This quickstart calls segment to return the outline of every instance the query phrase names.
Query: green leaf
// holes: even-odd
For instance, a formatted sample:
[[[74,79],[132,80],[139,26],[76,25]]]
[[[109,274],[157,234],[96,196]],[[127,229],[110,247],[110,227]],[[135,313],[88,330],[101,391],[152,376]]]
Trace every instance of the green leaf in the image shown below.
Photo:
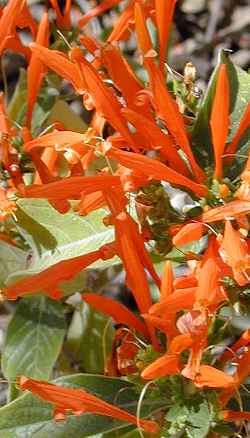
[[[175,404],[168,412],[166,419],[171,425],[169,429],[169,434],[177,433],[185,430],[188,438],[205,438],[209,431],[211,423],[211,416],[208,404],[206,400],[187,400],[185,404]]]
[[[19,79],[13,95],[10,101],[7,109],[8,115],[11,120],[15,121],[20,124],[22,124],[23,123],[26,110],[27,106],[27,73],[24,69],[20,69]]]
[[[19,227],[24,230],[24,237],[28,238],[26,233],[30,234],[29,243],[38,256],[40,256],[40,265],[43,269],[62,260],[73,258],[90,252],[95,251],[105,244],[114,240],[114,234],[113,227],[106,227],[103,223],[103,219],[107,214],[107,210],[101,209],[86,216],[82,217],[72,211],[65,214],[58,213],[46,200],[34,199],[21,199],[17,202],[18,208],[16,215]],[[91,266],[93,268],[104,268],[114,263],[115,259],[110,261],[98,261]]]
[[[25,298],[19,301],[16,311],[8,327],[2,358],[2,370],[6,378],[13,380],[19,375],[23,374],[38,379],[49,379],[53,367],[61,349],[65,332],[65,325],[63,309],[61,304],[43,296],[37,296],[29,298]]]
[[[25,251],[15,246],[1,240],[0,241],[0,287],[4,287],[7,277],[14,271],[25,269],[26,266],[27,254]]]
[[[51,109],[55,103],[59,93],[55,87],[49,86],[46,84],[40,91],[33,109],[32,117],[31,130],[34,137],[38,135],[41,131],[41,128],[48,126],[47,120],[51,112]]]
[[[55,103],[51,110],[49,117],[47,120],[47,124],[49,125],[59,121],[60,122],[65,126],[65,129],[82,133],[83,132],[87,129],[87,125],[85,123],[70,107],[65,101],[59,99]]]
[[[83,303],[75,311],[70,325],[67,337],[67,347],[69,350],[75,361],[81,364],[82,367],[85,372],[94,373],[104,373],[104,360],[111,351],[112,344],[112,340],[114,337],[114,329],[110,320],[104,316],[99,312],[94,311],[87,303]]]
[[[228,141],[231,140],[238,127],[245,110],[250,99],[250,75],[237,66],[233,64],[225,52],[221,52],[221,56],[208,84],[207,90],[202,103],[195,123],[192,130],[192,140],[195,146],[195,151],[200,159],[207,164],[213,162],[213,152],[210,125],[209,123],[212,105],[215,92],[216,83],[218,70],[221,63],[225,63],[227,67],[231,97],[230,110],[231,129],[229,135]],[[240,143],[241,148],[249,142],[250,136],[250,129],[248,133]]]
[[[7,283],[10,284],[22,278],[35,274],[63,260],[69,259],[95,251],[105,244],[114,240],[114,235],[113,227],[105,227],[103,223],[103,217],[108,213],[103,209],[92,213],[85,217],[81,217],[77,214],[71,211],[65,214],[58,213],[46,200],[32,199],[21,199],[17,202],[18,208],[16,212],[17,222],[17,226],[20,232],[32,249],[32,257],[28,269],[13,272],[7,279]],[[78,291],[82,291],[85,279],[85,271],[78,274],[70,281],[63,283],[64,296]],[[120,263],[118,257],[113,258],[105,261],[100,259],[91,265],[90,269],[103,269],[114,264]]]
[[[25,394],[6,406],[0,409],[0,434],[1,438],[68,438],[74,437],[83,438],[98,434],[105,432],[113,432],[113,437],[116,438],[116,431],[119,431],[118,436],[121,437],[120,432],[124,427],[127,431],[128,423],[123,422],[106,417],[98,416],[91,414],[85,414],[77,417],[73,416],[69,416],[65,422],[55,423],[52,419],[52,406],[29,394]],[[115,404],[126,410],[135,414],[138,397],[135,384],[119,379],[87,374],[76,374],[56,379],[54,383],[77,388],[82,388],[110,403]],[[142,416],[147,415],[156,409],[161,405],[162,401],[153,402],[151,399],[149,402],[145,401]]]

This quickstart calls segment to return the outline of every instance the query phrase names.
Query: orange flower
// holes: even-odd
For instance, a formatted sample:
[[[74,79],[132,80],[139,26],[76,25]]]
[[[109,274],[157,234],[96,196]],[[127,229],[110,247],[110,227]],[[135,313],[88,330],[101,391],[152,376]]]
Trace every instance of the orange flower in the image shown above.
[[[134,140],[129,130],[126,122],[121,113],[121,105],[112,90],[104,84],[100,76],[96,70],[84,57],[79,48],[74,48],[71,52],[72,59],[78,64],[84,78],[86,88],[93,100],[97,112],[101,114],[124,138],[133,150],[137,151],[138,149],[134,142]]]
[[[225,351],[220,358],[220,361],[225,362],[229,360],[234,358],[236,352],[244,347],[248,346],[250,343],[250,329],[246,329],[248,330],[245,330],[239,339],[231,346],[230,345],[230,349],[225,350]]]
[[[141,4],[139,3],[135,3],[134,17],[135,21],[136,32],[138,41],[138,45],[143,55],[145,66],[149,61],[150,63],[150,58],[157,56],[157,53],[153,49],[150,35],[147,28],[146,22],[146,18]]]
[[[8,194],[11,194],[11,190],[7,190],[2,187],[0,187],[0,221],[4,221],[6,219],[15,212],[16,208],[17,208],[15,202],[14,202],[9,199],[8,198]]]
[[[239,126],[236,132],[235,133],[233,138],[231,142],[228,146],[226,150],[226,154],[235,154],[237,147],[238,144],[242,136],[250,124],[250,102],[249,102],[244,113]],[[231,162],[234,157],[227,157],[225,162]]]
[[[222,413],[224,421],[231,422],[239,421],[244,420],[249,420],[250,422],[250,412],[242,411],[224,410]]]
[[[114,255],[112,248],[112,245],[108,244],[100,248],[99,250],[70,259],[61,261],[56,264],[51,266],[43,271],[31,276],[17,281],[13,284],[3,289],[3,295],[8,299],[17,299],[17,297],[42,292],[54,299],[59,299],[61,295],[59,284],[65,281],[68,281],[78,273],[93,263],[100,258],[104,259],[113,257]]]
[[[225,299],[225,295],[221,293],[221,286],[218,285],[219,276],[220,272],[214,260],[212,259],[207,259],[203,265],[199,272],[198,279],[198,285],[196,293],[196,307],[201,308],[217,303],[221,300]]]
[[[132,69],[126,60],[121,54],[117,47],[111,44],[106,44],[101,50],[101,59],[107,70],[117,89],[120,91],[126,102],[130,107],[136,111],[138,111],[138,103],[136,100],[136,96],[139,92],[143,90],[141,85],[134,73]],[[149,105],[144,103],[144,105],[140,105],[140,112],[149,118],[153,119],[152,118],[150,110]]]
[[[50,0],[50,2],[56,13],[56,22],[59,28],[66,29],[70,29],[71,25],[71,20],[70,16],[71,10],[71,0],[66,0],[66,3],[64,8],[64,12],[62,13],[60,8],[58,4],[58,0]]]
[[[184,335],[182,334],[175,337],[172,341],[169,346],[168,352],[164,355],[156,360],[144,369],[140,376],[144,379],[156,379],[165,376],[169,375],[173,375],[179,373],[181,369],[180,356],[181,352],[189,348],[192,343],[192,339],[191,339],[190,335]]]
[[[148,380],[156,379],[161,377],[165,377],[165,376],[178,374],[180,371],[180,360],[179,355],[173,354],[165,354],[156,360],[142,371],[141,376],[143,379]]]
[[[219,69],[216,86],[215,95],[213,103],[210,121],[214,151],[215,159],[215,178],[222,178],[222,157],[226,142],[228,133],[229,125],[230,94],[228,77],[227,72],[227,68],[225,64],[222,64]]]
[[[54,71],[60,76],[64,78],[71,83],[77,92],[81,95],[85,93],[86,89],[86,85],[82,78],[76,65],[72,62],[68,60],[65,54],[59,51],[55,50],[51,50],[46,48],[41,45],[35,43],[31,43],[30,46],[31,51],[36,54],[39,59],[48,67]]]
[[[45,381],[39,381],[22,376],[17,379],[17,387],[23,390],[28,390],[46,402],[52,403],[55,407],[54,412],[54,417],[56,421],[63,420],[68,412],[74,415],[81,415],[87,412],[94,414],[108,416],[137,425],[140,425],[146,432],[155,433],[159,430],[157,423],[147,420],[139,420],[133,415],[121,409],[102,400],[82,389],[78,389],[66,388],[51,384]]]
[[[2,53],[6,46],[7,38],[15,36],[15,30],[17,21],[21,14],[22,9],[25,4],[26,0],[10,0],[7,4],[3,10],[3,12],[0,19],[0,54]]]
[[[186,165],[180,156],[177,150],[173,141],[172,137],[163,133],[155,122],[150,120],[143,115],[137,110],[142,108],[140,106],[136,111],[131,109],[127,108],[122,109],[122,113],[129,122],[134,125],[137,131],[141,133],[144,138],[145,136],[145,141],[149,142],[151,148],[159,152],[163,160],[167,160],[170,166],[171,167],[183,175],[188,176],[189,172]]]
[[[250,257],[248,251],[248,246],[246,241],[242,237],[239,231],[237,231],[232,227],[231,223],[228,219],[225,224],[225,229],[223,239],[219,251],[222,259],[226,263],[232,268],[234,277],[237,283],[242,286],[250,282],[249,272],[250,266]]]
[[[195,240],[199,240],[202,236],[204,232],[206,229],[204,225],[204,224],[197,222],[195,223],[190,223],[183,225],[183,227],[177,233],[173,238],[173,244],[176,246],[184,245],[189,243]]]
[[[79,21],[79,26],[82,27],[86,25],[91,19],[100,15],[109,9],[116,6],[117,5],[122,1],[120,0],[103,0],[102,3],[94,8],[90,9]]]
[[[250,201],[246,201],[236,200],[228,203],[220,207],[213,208],[202,214],[202,221],[205,222],[209,223],[223,220],[228,219],[228,220],[232,219],[237,218],[237,216],[250,213]]]
[[[83,293],[82,297],[88,304],[96,310],[101,312],[107,315],[112,317],[118,324],[122,324],[127,325],[130,329],[134,329],[145,337],[148,337],[148,332],[144,323],[131,312],[127,307],[120,303],[108,297],[95,294],[96,293]]]
[[[169,132],[171,133],[177,144],[183,151],[186,155],[189,161],[192,170],[195,176],[198,181],[204,181],[205,175],[202,169],[198,165],[195,159],[189,142],[182,115],[179,111],[177,104],[168,91],[165,83],[165,79],[162,73],[153,61],[147,65],[150,78],[150,85],[154,98],[153,102],[158,116],[164,121]]]
[[[169,35],[176,3],[177,0],[155,0],[156,24],[157,22],[158,35],[160,54],[160,68],[163,72],[164,68],[164,64],[166,56],[166,52]]]
[[[124,166],[135,170],[142,174],[144,174],[153,179],[158,180],[163,180],[169,182],[173,184],[182,186],[187,187],[195,193],[200,196],[206,196],[207,192],[207,188],[205,186],[196,183],[190,179],[170,168],[166,166],[158,161],[146,156],[135,153],[112,149],[111,147],[110,149],[106,150],[106,155],[112,157]]]
[[[26,122],[28,127],[30,126],[33,108],[44,76],[46,73],[46,69],[41,61],[34,52],[32,54],[28,68],[27,86],[28,90],[28,101],[27,116]],[[36,38],[36,43],[40,44],[47,47],[49,38],[49,26],[48,15],[49,14],[45,13],[42,18],[39,26]]]
[[[185,309],[188,310],[192,309],[195,302],[196,287],[191,287],[182,290],[178,290],[174,292],[165,299],[160,302],[155,304],[149,309],[149,313],[152,315],[163,317],[167,319],[178,312]]]
[[[199,370],[199,374],[196,375],[194,382],[197,387],[200,388],[208,387],[213,388],[230,388],[234,386],[235,384],[235,380],[232,376],[228,375],[222,371],[209,365],[201,365]]]
[[[27,186],[19,187],[20,192],[24,197],[35,198],[42,198],[47,199],[53,204],[54,201],[73,200],[81,199],[83,193],[87,194],[106,189],[116,186],[120,183],[119,177],[110,175],[99,175],[97,176],[79,176],[66,178],[61,180],[50,183],[43,186],[39,185]]]
[[[174,276],[172,267],[172,263],[170,261],[166,261],[163,272],[162,278],[161,289],[160,302],[164,301],[164,299],[168,298],[173,292],[173,286]]]
[[[112,31],[108,38],[107,42],[115,42],[120,40],[127,39],[129,36],[128,28],[131,21],[132,21],[134,13],[134,8],[135,0],[130,0],[126,6],[116,22]]]
[[[126,376],[133,373],[137,372],[136,360],[136,356],[140,349],[138,343],[133,332],[130,332],[126,327],[121,327],[116,330],[115,337],[112,346],[112,351],[108,358],[105,368],[105,371],[108,376]]]

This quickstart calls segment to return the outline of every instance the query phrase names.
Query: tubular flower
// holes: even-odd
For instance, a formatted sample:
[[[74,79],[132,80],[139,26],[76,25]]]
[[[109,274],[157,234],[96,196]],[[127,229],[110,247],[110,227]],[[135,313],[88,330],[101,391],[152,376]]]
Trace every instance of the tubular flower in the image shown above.
[[[100,311],[105,314],[112,317],[115,321],[117,323],[126,325],[130,328],[135,330],[139,333],[143,335],[144,337],[148,337],[148,333],[145,324],[132,313],[127,307],[120,303],[108,297],[98,295],[94,293],[84,293],[82,296],[83,300],[87,302],[90,306],[94,308],[95,310]]]
[[[121,113],[121,106],[114,93],[104,83],[96,70],[84,57],[79,49],[72,49],[72,57],[79,66],[83,75],[87,90],[92,98],[96,109],[124,138],[128,143],[129,146],[137,152],[137,149],[132,136],[127,126],[127,124]]]
[[[242,349],[250,344],[250,329],[246,329],[248,330],[245,330],[239,339],[231,346],[230,345],[230,349],[226,350],[220,358],[220,361],[225,362],[233,358],[238,350],[242,350]]]
[[[61,283],[69,280],[81,271],[99,259],[104,259],[111,258],[115,255],[111,246],[108,244],[102,247],[98,250],[90,253],[67,260],[63,260],[39,273],[23,279],[19,280],[15,283],[3,289],[3,296],[10,300],[14,300],[21,296],[43,292],[54,299],[58,299],[62,296],[59,285]]]
[[[224,262],[226,263],[232,268],[234,277],[237,283],[242,286],[249,283],[250,279],[249,275],[250,263],[250,257],[248,251],[248,246],[246,241],[242,237],[239,231],[237,231],[232,227],[231,223],[228,219],[225,224],[225,229],[223,239],[221,243],[219,252]]]
[[[160,61],[160,69],[164,71],[164,65],[166,54],[167,45],[169,37],[170,29],[172,23],[176,2],[178,0],[155,0],[155,4],[156,20],[158,33]]]
[[[30,126],[33,108],[41,85],[43,78],[46,73],[46,69],[43,64],[34,52],[31,57],[28,69],[28,76],[27,80],[28,84],[28,98],[27,121],[27,125]],[[49,35],[49,26],[48,15],[49,14],[45,13],[42,18],[39,26],[36,38],[36,43],[46,46],[48,45]]]
[[[140,426],[148,433],[156,433],[158,430],[158,425],[154,421],[146,420],[139,420],[133,415],[121,409],[102,400],[82,389],[78,389],[66,388],[51,384],[45,381],[38,381],[24,376],[20,376],[17,382],[17,387],[22,390],[26,390],[30,391],[35,395],[47,402],[51,403],[55,406],[54,411],[54,419],[57,421],[64,420],[68,412],[74,415],[81,415],[88,412],[94,414],[108,416]]]
[[[107,148],[106,152],[105,150],[106,155],[112,157],[124,166],[137,171],[148,176],[149,178],[157,180],[163,180],[171,183],[177,185],[188,187],[196,194],[202,196],[207,194],[207,188],[200,184],[196,183],[190,179],[170,168],[166,166],[158,161],[146,156],[135,153],[128,152],[119,150],[115,150],[114,148]]]
[[[210,123],[212,135],[215,158],[215,178],[222,178],[222,158],[228,133],[229,125],[229,110],[230,100],[229,83],[227,73],[227,68],[225,64],[222,64],[219,69],[217,81],[216,85],[215,98],[214,98],[211,116]]]
[[[50,2],[52,6],[56,13],[56,21],[59,28],[68,29],[72,28],[71,27],[71,19],[70,15],[71,9],[71,0],[66,0],[66,3],[64,8],[64,12],[62,13],[60,8],[58,4],[58,0],[50,0]]]
[[[114,340],[112,344],[112,350],[107,360],[105,373],[109,376],[119,376],[132,374],[137,372],[136,360],[136,356],[139,351],[139,347],[134,334],[125,327],[121,327],[116,330],[115,336]]]
[[[79,26],[84,27],[91,19],[100,15],[109,9],[117,5],[122,1],[120,0],[103,0],[100,5],[99,5],[94,8],[89,10],[79,21]]]
[[[249,102],[244,113],[239,126],[236,132],[235,133],[233,138],[231,142],[228,146],[226,150],[226,155],[230,155],[226,159],[227,162],[231,162],[236,151],[238,143],[245,132],[249,127],[250,125],[250,102]]]
[[[176,148],[172,137],[163,133],[155,122],[151,121],[139,112],[134,111],[129,108],[122,109],[122,113],[127,120],[137,129],[137,132],[140,132],[145,139],[145,142],[149,142],[149,146],[153,149],[159,152],[162,159],[167,161],[170,167],[181,173],[186,176],[190,175],[187,167],[180,156]]]
[[[6,47],[7,39],[10,37],[15,37],[15,31],[18,19],[21,15],[21,13],[23,6],[26,2],[26,0],[10,0],[3,10],[0,20],[0,55]]]
[[[49,68],[56,72],[60,76],[70,82],[78,93],[82,96],[86,91],[86,85],[78,70],[77,66],[72,62],[68,60],[64,53],[56,50],[51,50],[46,48],[41,45],[35,43],[31,43],[30,46],[31,51],[36,54],[39,59]]]
[[[150,78],[150,84],[153,97],[153,103],[158,116],[164,121],[168,130],[172,135],[175,140],[177,145],[181,148],[186,155],[194,175],[198,181],[204,181],[205,175],[202,169],[198,165],[194,157],[185,128],[183,118],[174,99],[171,96],[165,85],[165,79],[162,73],[153,61],[151,64],[147,64]]]
[[[196,375],[194,382],[197,387],[200,388],[208,387],[213,388],[232,388],[235,384],[235,379],[231,376],[216,368],[209,365],[201,365],[199,370],[199,374]]]
[[[180,356],[181,352],[189,348],[192,343],[192,339],[191,339],[190,335],[184,335],[182,334],[175,337],[172,341],[169,346],[168,351],[165,355],[161,357],[145,368],[141,374],[142,378],[147,379],[154,379],[165,376],[169,375],[173,375],[179,373],[182,367],[180,360]]]
[[[177,232],[173,238],[173,242],[174,246],[185,245],[195,240],[199,240],[202,236],[204,232],[206,229],[203,223],[189,223],[184,225],[183,226],[178,232]]]

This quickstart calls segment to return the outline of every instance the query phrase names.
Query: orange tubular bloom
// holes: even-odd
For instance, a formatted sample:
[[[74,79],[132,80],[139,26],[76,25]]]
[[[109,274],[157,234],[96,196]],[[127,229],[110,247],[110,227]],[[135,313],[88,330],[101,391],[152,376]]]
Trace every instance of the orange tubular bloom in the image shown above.
[[[173,285],[174,277],[173,273],[172,264],[170,261],[166,261],[164,268],[162,277],[161,290],[160,300],[161,302],[165,300],[164,299],[168,298],[173,292]]]
[[[39,381],[22,376],[17,379],[17,387],[24,391],[24,390],[28,390],[46,402],[52,403],[55,407],[54,412],[54,419],[57,421],[64,420],[66,415],[68,412],[74,415],[81,415],[87,412],[94,414],[107,416],[131,423],[141,427],[148,433],[156,433],[159,429],[159,428],[156,422],[147,420],[139,420],[133,415],[121,409],[102,400],[82,389],[78,389],[66,388],[51,384],[45,381]]]
[[[107,41],[111,43],[114,42],[124,39],[126,39],[129,35],[128,31],[128,27],[130,22],[133,18],[134,14],[134,8],[135,0],[130,0],[125,8],[116,22],[114,27],[110,35],[109,36]]]
[[[112,157],[124,166],[137,171],[139,173],[147,175],[150,178],[157,180],[163,180],[169,182],[173,184],[182,186],[187,187],[192,191],[199,196],[206,196],[207,192],[207,188],[203,185],[195,183],[195,182],[181,174],[166,166],[162,163],[156,160],[146,156],[135,153],[112,149],[106,150],[106,155]]]
[[[3,12],[0,19],[0,53],[1,55],[6,46],[7,40],[10,36],[11,37],[15,36],[15,30],[17,21],[21,14],[22,9],[26,1],[27,0],[10,0],[7,4],[3,10]]]
[[[150,63],[150,58],[154,57],[157,55],[155,51],[156,50],[153,50],[151,38],[146,25],[146,18],[141,5],[140,3],[135,3],[135,12],[134,10],[135,21],[136,31],[138,42],[139,47],[143,55],[144,59],[144,63],[147,64],[148,60]]]
[[[32,42],[29,46],[32,52],[35,53],[44,64],[45,65],[54,71],[59,75],[71,83],[75,89],[79,94],[83,94],[86,90],[86,85],[83,80],[76,65],[67,59],[66,55],[59,51],[55,50],[51,50],[44,47],[40,45]]]
[[[224,421],[231,422],[239,421],[244,420],[249,420],[250,422],[250,412],[242,411],[235,411],[229,410],[225,410],[222,412]]]
[[[56,22],[59,28],[68,29],[70,29],[71,25],[71,20],[70,16],[71,10],[71,0],[66,0],[65,8],[64,9],[64,13],[62,14],[57,0],[50,0],[50,2],[56,13]]]
[[[177,232],[173,238],[173,244],[176,246],[184,245],[189,243],[195,240],[199,240],[202,236],[206,228],[203,223],[189,223],[185,225],[183,225],[183,226],[179,232]]]
[[[136,111],[126,108],[122,109],[122,113],[129,122],[134,125],[138,132],[140,132],[145,139],[150,143],[151,148],[159,152],[162,158],[168,162],[170,166],[183,175],[188,176],[189,172],[184,162],[178,152],[171,136],[168,136],[161,131],[157,124],[141,114],[141,107],[138,107]],[[140,109],[140,112],[137,110]]]
[[[138,149],[128,128],[126,120],[123,117],[121,113],[121,105],[112,90],[104,84],[100,76],[96,70],[84,57],[79,48],[74,48],[71,52],[72,57],[81,70],[86,86],[88,92],[92,98],[97,112],[101,114],[125,139],[130,147],[136,151],[139,150]]]
[[[26,152],[30,152],[33,148],[39,147],[43,148],[50,147],[55,147],[55,144],[64,145],[69,145],[83,142],[86,138],[85,134],[77,133],[79,132],[69,131],[54,131],[54,132],[38,137],[26,143],[25,143],[24,147]]]
[[[102,3],[89,11],[80,19],[78,24],[79,24],[80,27],[84,27],[91,19],[96,17],[100,15],[109,9],[113,8],[121,2],[121,0],[103,0]]]
[[[209,365],[201,365],[199,370],[199,374],[196,375],[194,382],[197,387],[200,388],[208,387],[213,388],[232,388],[235,384],[235,380],[233,376],[228,375],[222,371]]]
[[[172,341],[169,346],[168,352],[163,356],[154,361],[154,362],[145,368],[141,374],[141,377],[145,379],[156,379],[163,376],[172,375],[179,373],[181,368],[180,360],[180,356],[181,352],[185,350],[191,346],[192,342],[190,335],[182,334],[175,337]]]
[[[143,90],[141,85],[134,73],[132,69],[126,60],[121,54],[117,47],[111,44],[107,44],[101,51],[101,56],[102,62],[107,69],[110,76],[118,90],[120,91],[126,102],[130,107],[136,111],[138,111],[138,105],[139,107],[140,113],[144,114],[148,118],[152,118],[149,107],[149,105],[139,105],[136,101],[136,94]]]
[[[250,329],[247,329],[241,336],[229,349],[224,352],[220,358],[220,361],[225,362],[233,358],[234,357],[236,352],[243,347],[245,347],[249,345],[250,343]]]
[[[163,317],[167,319],[175,314],[179,311],[184,309],[191,310],[195,302],[196,287],[192,287],[181,290],[175,291],[165,299],[160,302],[155,304],[149,309],[149,313],[152,315]]]
[[[28,75],[27,79],[28,95],[27,122],[27,126],[29,127],[31,123],[32,112],[44,76],[46,72],[44,65],[34,52],[32,54],[31,59],[28,68]],[[39,26],[36,39],[36,43],[37,43],[43,46],[47,46],[49,39],[49,26],[48,15],[49,14],[45,13],[42,18]]]
[[[250,125],[250,102],[249,102],[241,120],[240,124],[233,138],[226,151],[226,154],[235,154],[237,147],[238,144],[241,138],[244,133],[248,128]],[[227,163],[233,160],[234,157],[227,157],[226,160]]]
[[[155,0],[156,21],[157,25],[160,53],[160,68],[163,72],[164,68],[164,64],[166,56],[166,52],[169,35],[176,3],[177,0]]]
[[[208,259],[204,264],[199,272],[198,285],[196,293],[196,300],[197,306],[204,307],[208,306],[209,304],[213,304],[217,297],[219,288],[218,283],[219,275],[219,271],[215,262],[213,259]]]
[[[120,181],[119,177],[110,175],[99,175],[97,176],[79,176],[66,178],[62,180],[53,182],[45,185],[46,186],[28,186],[22,187],[22,193],[24,197],[35,198],[42,198],[47,199],[50,201],[55,201],[81,199],[82,193],[92,193],[103,189],[107,189],[117,185]]]
[[[150,79],[150,84],[154,98],[154,106],[159,117],[164,121],[169,132],[171,133],[177,144],[183,151],[186,155],[188,159],[193,172],[198,181],[204,181],[205,175],[202,169],[198,165],[195,159],[189,142],[182,115],[179,111],[177,103],[174,100],[167,89],[164,76],[154,62],[147,64]]]
[[[7,299],[14,300],[21,296],[37,293],[42,291],[54,299],[58,299],[62,296],[59,287],[59,283],[70,280],[73,277],[78,273],[96,261],[100,258],[104,259],[108,258],[112,258],[114,254],[111,246],[108,244],[98,250],[90,253],[67,260],[63,260],[39,273],[27,278],[22,279],[11,285],[3,289],[3,294]],[[108,249],[111,248],[111,251]]]
[[[250,257],[248,251],[248,247],[247,242],[243,240],[241,234],[232,227],[231,222],[227,219],[225,226],[224,236],[219,251],[222,258],[224,262],[228,264],[233,270],[234,277],[237,283],[242,286],[248,284],[250,281],[250,275],[249,271],[250,267]]]
[[[103,296],[92,293],[84,293],[82,296],[83,300],[85,301],[92,307],[96,310],[101,312],[107,315],[112,317],[117,323],[126,325],[130,328],[135,330],[139,333],[143,335],[144,337],[148,337],[148,332],[146,327],[144,323],[134,315],[134,313],[130,311],[127,307],[120,303],[108,297]]]
[[[206,212],[202,214],[202,221],[205,222],[209,223],[228,219],[228,220],[232,219],[237,218],[237,216],[250,213],[250,201],[246,201],[236,200],[223,205],[223,206],[211,209]]]
[[[230,94],[228,77],[227,72],[227,68],[225,64],[222,64],[219,69],[214,100],[211,115],[210,124],[211,128],[214,151],[215,159],[215,178],[222,178],[222,157],[228,133],[229,125]]]

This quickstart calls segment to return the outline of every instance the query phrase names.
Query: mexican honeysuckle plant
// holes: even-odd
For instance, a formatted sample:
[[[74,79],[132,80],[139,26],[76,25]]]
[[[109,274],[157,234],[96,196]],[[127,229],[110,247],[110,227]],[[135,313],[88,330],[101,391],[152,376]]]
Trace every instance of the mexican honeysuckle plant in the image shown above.
[[[1,301],[2,313],[10,319],[1,353],[3,386],[6,390],[6,405],[0,408],[0,434],[1,438],[120,437],[196,437],[247,436],[250,417],[248,379],[250,368],[249,284],[250,280],[249,224],[250,202],[250,81],[249,74],[233,64],[227,51],[220,51],[217,65],[203,97],[197,90],[195,66],[188,60],[182,76],[176,73],[166,58],[177,0],[103,0],[84,13],[69,0],[62,9],[56,0],[49,0],[39,22],[33,17],[31,3],[25,0],[8,0],[0,9],[0,52],[3,60],[10,49],[24,58],[27,68],[22,69],[13,95],[8,94],[8,76],[0,100],[1,161],[0,212]],[[113,27],[103,35],[93,25],[96,19],[113,8]],[[134,305],[125,305],[113,291],[119,283],[134,300]],[[24,28],[32,40],[28,46],[23,44],[21,36]],[[132,40],[134,45],[132,61],[126,48]]]

